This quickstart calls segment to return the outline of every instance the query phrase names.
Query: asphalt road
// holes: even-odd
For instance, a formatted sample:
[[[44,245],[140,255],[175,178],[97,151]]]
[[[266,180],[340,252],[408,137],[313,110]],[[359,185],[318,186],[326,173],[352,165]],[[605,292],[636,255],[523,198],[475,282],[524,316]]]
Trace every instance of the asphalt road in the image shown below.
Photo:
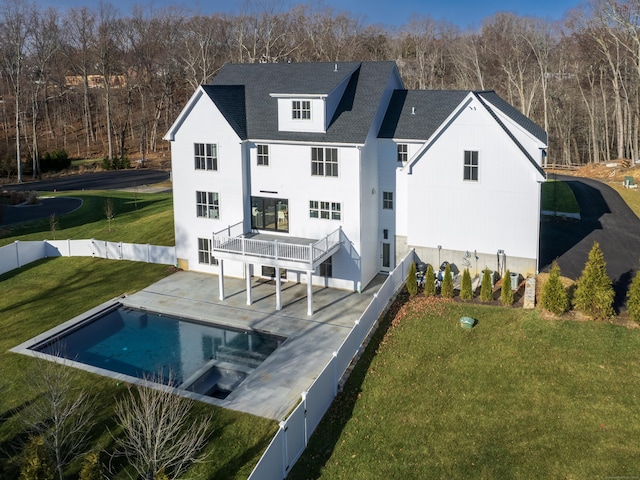
[[[1,185],[0,190],[26,190],[51,191],[96,190],[113,190],[138,187],[162,182],[170,179],[170,173],[165,171],[141,169],[132,169],[130,170],[119,170],[98,172],[75,175],[71,175],[49,180],[39,181],[31,181],[27,178],[22,184],[15,184]]]
[[[541,225],[540,246],[540,261],[541,271],[548,271],[553,260],[557,259],[562,275],[574,279],[579,278],[587,260],[589,252],[596,241],[600,244],[607,266],[607,273],[613,282],[616,295],[614,302],[615,309],[623,308],[629,285],[640,264],[640,220],[614,189],[596,180],[558,175],[558,180],[566,181],[574,193],[580,207],[581,221],[561,223],[550,221],[543,221]]]

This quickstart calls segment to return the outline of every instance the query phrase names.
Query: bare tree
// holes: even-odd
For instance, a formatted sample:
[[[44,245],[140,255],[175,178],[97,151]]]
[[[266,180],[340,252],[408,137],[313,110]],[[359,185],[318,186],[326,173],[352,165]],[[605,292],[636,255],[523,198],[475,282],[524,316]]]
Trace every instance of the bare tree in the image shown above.
[[[0,43],[2,47],[2,60],[5,71],[11,82],[13,88],[15,112],[17,182],[22,183],[21,146],[21,119],[22,77],[28,38],[30,34],[30,16],[36,7],[25,0],[4,0],[2,6],[0,33]]]
[[[63,470],[72,461],[86,450],[87,438],[93,424],[94,399],[85,388],[78,387],[73,374],[73,369],[67,365],[65,360],[54,361],[37,361],[33,368],[28,371],[25,383],[36,399],[30,406],[21,413],[21,418],[32,435],[42,438],[44,447],[51,457],[59,480],[63,480]]]
[[[117,447],[116,455],[124,456],[137,473],[145,480],[153,480],[157,474],[162,472],[172,479],[179,477],[190,465],[201,460],[200,452],[207,442],[210,425],[210,418],[192,419],[193,401],[174,394],[170,386],[162,389],[149,386],[138,385],[129,389],[128,395],[117,402],[115,408],[116,420],[122,429],[122,435],[114,436]],[[153,377],[146,380],[152,383]],[[170,375],[169,386],[172,383]]]

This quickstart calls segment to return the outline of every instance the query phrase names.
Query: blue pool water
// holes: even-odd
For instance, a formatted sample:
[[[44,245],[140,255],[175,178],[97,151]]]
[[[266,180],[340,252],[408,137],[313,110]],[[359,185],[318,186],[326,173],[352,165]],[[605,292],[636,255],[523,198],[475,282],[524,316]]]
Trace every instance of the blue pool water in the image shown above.
[[[140,378],[146,378],[206,395],[223,398],[235,388],[284,341],[283,337],[260,332],[240,330],[130,308],[117,305],[80,323],[57,336],[39,343],[30,349],[114,372]]]

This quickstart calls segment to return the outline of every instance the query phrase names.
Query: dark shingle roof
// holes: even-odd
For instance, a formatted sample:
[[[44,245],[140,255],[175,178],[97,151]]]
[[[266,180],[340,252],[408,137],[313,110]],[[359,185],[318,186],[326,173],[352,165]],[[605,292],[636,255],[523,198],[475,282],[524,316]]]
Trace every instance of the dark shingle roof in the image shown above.
[[[245,112],[244,116],[240,108],[227,108],[223,113],[232,125],[246,125],[246,133],[240,138],[312,142],[364,143],[381,101],[381,97],[396,66],[394,62],[339,62],[334,63],[230,64],[224,66],[213,80],[211,87],[244,87]],[[327,94],[347,79],[349,83],[326,133],[282,132],[278,130],[277,115],[277,100],[269,94]],[[212,98],[216,105],[227,105],[236,101],[240,101],[239,97],[220,99],[221,96],[227,96],[228,92],[211,90],[213,94]]]
[[[241,139],[247,139],[247,128],[245,104],[245,91],[243,86],[224,86],[202,85],[203,90],[216,105],[221,113],[227,120],[231,126]]]
[[[381,138],[397,138],[419,140],[425,140],[431,137],[447,118],[460,104],[469,93],[468,91],[426,90],[395,90],[378,135]]]
[[[511,119],[533,135],[546,145],[548,141],[547,132],[509,103],[503,99],[493,91],[485,91],[483,92],[477,92],[477,95],[483,98],[501,111]]]

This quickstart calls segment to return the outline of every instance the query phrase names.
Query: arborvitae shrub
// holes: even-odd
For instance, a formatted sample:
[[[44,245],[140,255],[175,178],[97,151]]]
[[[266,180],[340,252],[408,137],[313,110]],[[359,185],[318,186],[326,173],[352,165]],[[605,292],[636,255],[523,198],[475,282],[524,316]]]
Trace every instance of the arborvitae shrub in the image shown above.
[[[451,264],[447,263],[445,269],[443,280],[441,288],[441,294],[443,298],[453,298],[454,294],[453,285],[453,280],[450,265]]]
[[[102,465],[100,459],[100,454],[96,452],[91,452],[86,455],[81,467],[80,475],[79,476],[79,480],[103,480],[104,476],[103,477]]]
[[[606,273],[606,263],[598,242],[594,242],[584,269],[580,278],[578,279],[575,294],[575,307],[595,320],[603,320],[613,316],[613,306],[614,292],[611,280]]]
[[[491,272],[489,269],[485,268],[482,279],[481,286],[480,298],[482,302],[491,302],[493,299],[493,290],[491,278]]]
[[[460,295],[461,299],[465,300],[469,300],[473,297],[471,277],[468,268],[465,268],[462,275]]]
[[[54,480],[55,476],[54,470],[48,457],[44,446],[42,437],[37,436],[32,438],[25,448],[21,466],[19,480]]]
[[[631,319],[634,321],[640,321],[640,269],[635,275],[630,286],[629,290],[627,294],[627,310]]]
[[[560,269],[556,261],[554,261],[550,270],[548,279],[543,288],[541,298],[541,307],[544,309],[557,315],[561,315],[569,310],[570,305],[567,292],[563,285],[561,280]]]
[[[406,282],[407,289],[410,295],[413,296],[417,294],[418,288],[416,278],[416,267],[415,262],[411,262],[409,270],[407,277]]]
[[[435,280],[433,267],[429,264],[427,267],[427,270],[425,274],[425,279],[424,296],[430,296],[435,295],[436,291],[435,284]]]
[[[509,306],[513,305],[514,301],[514,296],[511,283],[511,278],[510,271],[507,269],[502,279],[501,288],[501,303],[505,306]]]

